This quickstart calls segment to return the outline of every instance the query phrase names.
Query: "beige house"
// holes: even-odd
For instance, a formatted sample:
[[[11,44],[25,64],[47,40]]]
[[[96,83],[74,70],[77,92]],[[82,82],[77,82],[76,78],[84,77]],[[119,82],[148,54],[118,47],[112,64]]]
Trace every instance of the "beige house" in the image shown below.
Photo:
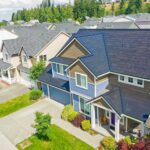
[[[50,31],[42,33],[41,33],[36,36],[32,37],[32,35],[29,37],[18,38],[16,39],[3,41],[2,49],[1,50],[3,54],[3,59],[0,60],[1,61],[0,65],[1,73],[1,79],[9,84],[12,84],[18,82],[25,85],[30,88],[34,86],[34,82],[33,82],[29,79],[29,75],[30,69],[36,62],[41,61],[45,61],[47,66],[48,64],[50,59],[55,56],[69,38],[69,35],[64,32],[56,31]]]

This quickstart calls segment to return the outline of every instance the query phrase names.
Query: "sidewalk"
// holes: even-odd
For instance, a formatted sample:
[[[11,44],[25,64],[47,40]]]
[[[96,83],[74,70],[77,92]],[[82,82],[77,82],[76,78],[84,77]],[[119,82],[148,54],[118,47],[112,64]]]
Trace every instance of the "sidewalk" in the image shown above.
[[[15,146],[3,135],[0,131],[0,150],[17,150],[17,148],[15,148]]]

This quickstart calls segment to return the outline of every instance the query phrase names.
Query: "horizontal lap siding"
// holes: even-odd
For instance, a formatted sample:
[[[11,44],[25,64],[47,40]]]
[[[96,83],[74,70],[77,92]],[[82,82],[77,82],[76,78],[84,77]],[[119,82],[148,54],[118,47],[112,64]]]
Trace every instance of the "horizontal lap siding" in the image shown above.
[[[72,96],[73,100],[73,104],[74,108],[75,111],[79,112],[79,99],[78,95],[73,94]]]
[[[70,90],[72,93],[76,92],[74,93],[78,93],[82,95],[85,95],[86,98],[86,96],[89,97],[94,97],[95,95],[94,96],[95,92],[95,89],[93,84],[89,84],[88,82],[88,89],[84,89],[77,86],[76,87],[75,79],[72,79],[71,77],[70,82]]]
[[[71,102],[70,97],[70,93],[63,91],[53,87],[49,87],[50,93],[50,98],[60,103],[65,105],[70,104],[70,100]]]

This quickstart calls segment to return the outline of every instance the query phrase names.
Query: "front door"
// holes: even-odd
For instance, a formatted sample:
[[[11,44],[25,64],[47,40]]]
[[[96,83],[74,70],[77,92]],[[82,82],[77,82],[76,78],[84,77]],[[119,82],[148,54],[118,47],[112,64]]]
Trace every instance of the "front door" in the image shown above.
[[[111,112],[111,116],[110,120],[111,118],[110,123],[110,127],[113,127],[114,129],[115,125],[115,113]]]

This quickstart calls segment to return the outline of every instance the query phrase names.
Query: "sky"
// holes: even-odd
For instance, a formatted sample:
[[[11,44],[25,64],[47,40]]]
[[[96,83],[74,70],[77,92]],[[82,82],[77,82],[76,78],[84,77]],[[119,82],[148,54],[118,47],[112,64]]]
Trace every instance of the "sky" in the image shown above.
[[[0,21],[3,20],[8,20],[8,22],[11,18],[12,13],[17,11],[18,10],[25,8],[30,8],[35,7],[40,4],[41,4],[42,0],[0,0]],[[55,4],[61,3],[60,4],[64,3],[68,3],[70,1],[68,0],[54,0]],[[70,0],[72,1],[74,0]]]

